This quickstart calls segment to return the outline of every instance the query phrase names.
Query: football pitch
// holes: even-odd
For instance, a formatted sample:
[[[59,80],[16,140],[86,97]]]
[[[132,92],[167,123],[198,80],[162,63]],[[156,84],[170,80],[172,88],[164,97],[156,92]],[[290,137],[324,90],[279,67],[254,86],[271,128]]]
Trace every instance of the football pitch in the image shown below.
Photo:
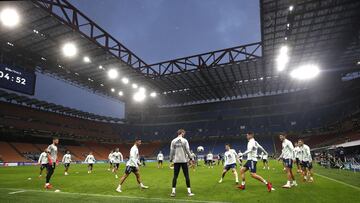
[[[246,190],[241,191],[236,188],[233,175],[229,172],[222,183],[218,183],[222,169],[219,165],[211,169],[200,166],[194,171],[190,171],[192,189],[195,194],[195,197],[187,197],[185,182],[183,175],[179,175],[177,191],[177,195],[174,199],[169,196],[171,191],[172,171],[166,162],[163,169],[158,169],[155,163],[148,163],[146,167],[141,167],[140,171],[144,184],[151,188],[144,190],[140,190],[132,173],[123,186],[123,192],[118,194],[115,190],[119,181],[112,173],[107,170],[108,164],[95,164],[93,174],[88,174],[86,165],[74,164],[70,167],[69,176],[63,176],[63,165],[58,165],[51,182],[55,188],[47,192],[43,187],[45,178],[38,178],[38,166],[6,167],[0,168],[0,202],[116,202],[229,202],[343,202],[360,202],[360,174],[348,171],[342,171],[335,169],[326,169],[316,166],[314,179],[314,183],[305,183],[300,180],[300,176],[296,175],[299,184],[296,188],[286,189],[280,188],[286,181],[286,176],[282,170],[282,165],[276,161],[270,161],[271,170],[262,170],[262,163],[258,163],[258,174],[271,181],[276,190],[269,193],[264,185],[253,179],[247,173]],[[121,164],[119,172],[119,177],[123,173],[125,165]],[[54,192],[57,188],[61,192]]]

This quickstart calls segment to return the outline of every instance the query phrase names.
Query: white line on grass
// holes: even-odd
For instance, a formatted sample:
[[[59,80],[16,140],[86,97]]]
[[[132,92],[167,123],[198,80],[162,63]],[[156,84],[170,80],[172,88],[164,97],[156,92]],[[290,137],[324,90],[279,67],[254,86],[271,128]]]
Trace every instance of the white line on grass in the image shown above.
[[[358,190],[360,190],[360,187],[355,186],[341,181],[325,176],[317,173],[314,174],[316,175],[323,178],[339,183],[352,188]]]
[[[85,196],[102,197],[106,197],[128,199],[150,200],[166,202],[172,201],[173,202],[188,202],[207,203],[227,203],[225,202],[213,201],[197,200],[183,199],[159,198],[154,198],[140,197],[128,196],[118,195],[120,196],[114,195],[96,194],[82,193],[62,192],[58,192],[56,193],[52,191],[38,190],[25,189],[15,188],[0,188],[1,191],[1,189],[6,190],[20,190],[23,192],[34,192],[58,194],[78,195]],[[14,194],[17,192],[13,192]]]
[[[21,191],[17,191],[8,193],[8,194],[12,194],[10,195],[14,194],[26,192],[25,190],[19,190]]]

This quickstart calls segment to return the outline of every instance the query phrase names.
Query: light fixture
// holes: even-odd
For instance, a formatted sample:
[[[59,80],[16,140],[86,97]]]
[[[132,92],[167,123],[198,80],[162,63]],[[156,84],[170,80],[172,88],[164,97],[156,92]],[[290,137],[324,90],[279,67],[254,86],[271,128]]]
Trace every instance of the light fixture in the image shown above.
[[[147,90],[143,87],[140,87],[139,90],[139,92],[145,93],[146,91]]]
[[[110,69],[108,72],[108,77],[111,79],[116,79],[118,76],[119,75],[117,70],[115,69]]]
[[[89,57],[88,56],[84,56],[83,59],[84,62],[86,63],[90,63],[91,61]]]
[[[290,76],[293,78],[301,80],[305,80],[315,78],[320,73],[320,69],[315,65],[312,64],[308,65],[304,65],[297,68],[291,71]]]
[[[120,90],[118,94],[120,95],[118,96],[123,96],[123,92],[121,91]]]
[[[129,79],[125,77],[123,79],[122,77],[122,81],[124,84],[128,84],[129,83]]]
[[[103,66],[101,65],[98,66],[99,69],[103,69]]]
[[[133,98],[136,102],[140,102],[144,100],[146,97],[146,95],[142,92],[139,91],[135,93],[133,97]]]
[[[0,20],[4,26],[8,27],[12,27],[17,26],[20,20],[18,13],[15,9],[11,8],[6,8],[2,10],[0,14]]]
[[[136,89],[137,87],[138,89],[138,85],[134,83],[133,85],[132,83],[132,88]]]
[[[111,88],[111,92],[115,92],[115,89],[113,88]]]
[[[157,95],[157,93],[155,92],[151,92],[150,95],[152,97],[156,97]]]
[[[73,43],[69,42],[65,44],[64,45],[62,48],[62,49],[64,56],[68,57],[72,57],[76,55],[77,53],[77,49],[75,45]]]
[[[288,51],[288,47],[285,45],[280,48],[280,52],[276,59],[277,66],[277,70],[279,71],[283,71],[286,67],[287,63],[289,62]]]
[[[289,11],[293,11],[294,7],[295,6],[291,5],[289,7]]]

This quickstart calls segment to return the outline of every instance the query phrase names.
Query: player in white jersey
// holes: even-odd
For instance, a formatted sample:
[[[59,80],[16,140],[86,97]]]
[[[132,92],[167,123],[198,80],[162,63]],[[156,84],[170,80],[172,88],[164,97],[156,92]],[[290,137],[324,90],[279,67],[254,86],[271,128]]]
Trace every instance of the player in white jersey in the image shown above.
[[[138,148],[141,144],[141,139],[136,139],[134,144],[130,151],[129,159],[126,164],[126,167],[124,175],[121,177],[120,182],[120,183],[117,188],[116,191],[121,193],[122,191],[122,186],[125,181],[130,174],[130,173],[134,173],[136,177],[138,183],[141,189],[146,189],[150,187],[146,186],[142,183],[139,171],[139,163],[140,165],[139,156],[139,150]]]
[[[300,149],[297,141],[296,143],[295,141],[294,146],[294,153],[295,161],[297,168],[297,173],[301,173],[300,158],[299,160],[300,153]]]
[[[88,164],[88,172],[89,174],[92,173],[93,167],[93,165],[96,161],[95,157],[94,157],[92,152],[89,152],[89,153],[84,162]]]
[[[109,165],[108,171],[113,171],[113,155],[112,157],[114,150],[113,150],[109,153],[108,157]]]
[[[52,144],[48,146],[47,150],[48,156],[47,154],[48,159],[47,170],[46,182],[44,188],[47,189],[51,189],[52,187],[51,183],[50,185],[50,180],[54,172],[57,162],[57,154],[58,150],[57,146],[59,142],[59,139],[57,138],[53,138],[53,142]]]
[[[208,167],[211,168],[213,168],[213,155],[211,151],[208,151],[210,152],[206,155],[207,157],[206,158]]]
[[[238,188],[242,190],[245,190],[245,173],[246,171],[250,170],[250,173],[251,177],[265,184],[267,187],[268,192],[270,192],[274,190],[271,183],[267,181],[256,173],[257,155],[257,153],[258,149],[259,149],[265,153],[267,153],[263,147],[254,139],[254,133],[252,132],[248,132],[250,133],[247,133],[248,144],[247,145],[247,150],[243,153],[239,155],[243,156],[247,155],[247,161],[243,167],[241,168],[240,173],[242,179],[242,183],[241,184]]]
[[[68,175],[68,170],[70,166],[71,160],[72,162],[70,151],[66,151],[66,153],[63,157],[62,159],[62,163],[63,163],[65,168],[65,172],[64,175]]]
[[[312,159],[310,147],[307,145],[303,143],[305,142],[301,139],[297,142],[299,143],[300,153],[300,158],[302,169],[302,175],[305,181],[313,182],[313,174],[312,167],[313,169],[312,163]]]
[[[221,178],[219,181],[219,183],[222,183],[224,177],[227,172],[231,169],[235,177],[235,181],[237,185],[239,182],[238,178],[238,174],[236,170],[236,164],[237,160],[239,162],[237,153],[236,152],[234,149],[231,149],[230,144],[226,144],[225,147],[224,159],[225,163],[224,162],[224,167]]]
[[[114,152],[112,154],[113,170],[113,172],[115,175],[116,180],[118,177],[117,172],[119,168],[120,163],[123,162],[123,156],[121,152],[120,153],[119,148],[116,148]]]
[[[159,169],[160,167],[163,168],[163,164],[164,156],[161,151],[160,151],[157,156],[158,166]]]
[[[48,160],[48,156],[47,149],[45,149],[40,155],[38,161],[39,166],[40,164],[40,171],[39,178],[43,177],[42,176],[42,173],[45,168],[47,168]]]
[[[279,138],[282,143],[282,152],[278,160],[282,159],[285,165],[287,175],[287,179],[288,179],[286,184],[281,187],[286,188],[290,188],[293,186],[297,186],[297,184],[292,171],[292,167],[294,158],[294,147],[292,143],[292,142],[287,139],[286,138],[287,135],[284,133],[279,135]]]
[[[269,171],[270,169],[268,161],[268,154],[263,152],[261,152],[261,158],[263,162],[263,169],[266,169],[266,167]]]

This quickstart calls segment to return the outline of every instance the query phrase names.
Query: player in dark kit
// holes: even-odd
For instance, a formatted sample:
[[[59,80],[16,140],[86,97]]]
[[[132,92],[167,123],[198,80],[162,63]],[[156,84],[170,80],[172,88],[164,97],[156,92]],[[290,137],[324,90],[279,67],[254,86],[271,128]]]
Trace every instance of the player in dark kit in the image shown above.
[[[48,158],[47,171],[46,182],[44,188],[47,189],[51,189],[52,187],[51,183],[50,185],[50,180],[54,172],[57,162],[57,155],[58,151],[57,146],[59,142],[59,139],[57,138],[53,138],[53,142],[52,144],[48,146],[47,150],[48,156],[47,154]]]

